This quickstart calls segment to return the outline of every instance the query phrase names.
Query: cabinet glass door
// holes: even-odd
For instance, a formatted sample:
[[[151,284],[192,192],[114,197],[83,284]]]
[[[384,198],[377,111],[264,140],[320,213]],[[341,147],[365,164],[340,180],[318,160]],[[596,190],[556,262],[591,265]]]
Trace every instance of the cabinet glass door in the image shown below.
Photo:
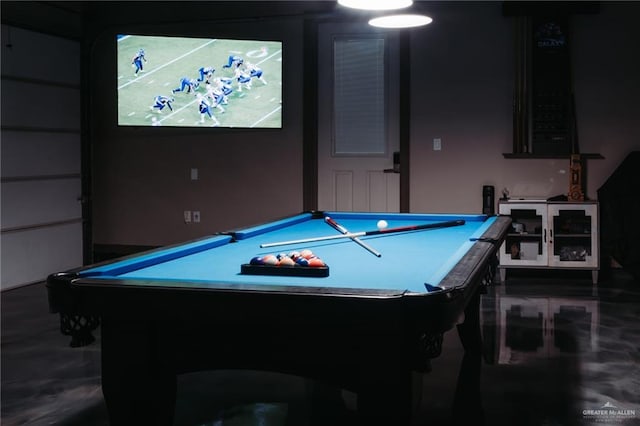
[[[560,266],[587,267],[597,265],[597,246],[595,240],[597,233],[593,232],[597,227],[597,207],[593,205],[569,205],[565,206],[557,205],[550,205],[549,209],[550,221],[550,232],[552,252],[549,261],[550,266]]]
[[[547,221],[546,205],[542,204],[521,204],[511,203],[509,204],[500,206],[500,214],[510,215],[512,219],[512,226],[502,246],[500,256],[500,264],[505,265],[538,266],[547,265],[547,231],[546,227]]]

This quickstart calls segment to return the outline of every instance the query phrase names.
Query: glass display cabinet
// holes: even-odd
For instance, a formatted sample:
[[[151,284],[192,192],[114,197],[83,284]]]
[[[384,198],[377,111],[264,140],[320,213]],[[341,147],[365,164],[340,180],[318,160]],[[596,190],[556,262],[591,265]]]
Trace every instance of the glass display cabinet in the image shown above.
[[[538,268],[579,269],[592,270],[592,282],[597,284],[599,267],[598,220],[598,202],[555,202],[517,200],[513,201],[500,201],[498,214],[512,216],[512,227],[500,249],[500,275],[503,282],[506,278],[506,270],[510,268]]]

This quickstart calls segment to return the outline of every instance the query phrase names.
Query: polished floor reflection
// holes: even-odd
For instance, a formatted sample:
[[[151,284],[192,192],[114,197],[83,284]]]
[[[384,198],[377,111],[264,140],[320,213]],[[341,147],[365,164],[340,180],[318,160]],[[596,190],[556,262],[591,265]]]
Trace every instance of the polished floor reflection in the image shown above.
[[[521,274],[507,277],[507,282],[492,286],[482,300],[482,329],[484,341],[484,361],[481,365],[466,357],[455,330],[445,335],[442,355],[432,361],[432,372],[414,376],[414,388],[421,397],[414,401],[414,425],[590,425],[613,424],[627,426],[640,424],[640,284],[621,270],[615,270],[595,288],[590,284],[590,275]],[[100,388],[100,358],[99,341],[85,348],[70,348],[66,337],[59,334],[57,316],[48,313],[47,296],[43,283],[2,292],[2,425],[56,425],[81,426],[109,425]],[[238,371],[212,371],[179,376],[175,425],[195,426],[356,425],[356,395],[296,377],[266,372]]]

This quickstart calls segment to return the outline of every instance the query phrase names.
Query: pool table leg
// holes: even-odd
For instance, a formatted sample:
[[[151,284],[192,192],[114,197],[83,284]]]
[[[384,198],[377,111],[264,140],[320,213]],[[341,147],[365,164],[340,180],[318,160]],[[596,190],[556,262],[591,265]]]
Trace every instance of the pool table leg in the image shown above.
[[[470,301],[465,311],[465,321],[457,326],[458,332],[465,351],[461,365],[454,397],[452,416],[455,424],[465,425],[470,424],[484,424],[484,411],[482,405],[480,382],[482,359],[482,338],[480,324],[480,291],[477,291]]]
[[[379,366],[366,370],[367,377],[362,377],[360,381],[361,385],[357,401],[358,414],[360,420],[359,424],[369,426],[409,425],[411,420],[411,413],[413,405],[412,397],[413,377],[410,369],[384,371]]]
[[[349,417],[349,412],[343,401],[341,388],[319,380],[309,380],[310,407],[310,426],[324,426],[328,425],[337,426],[350,426]]]
[[[482,346],[482,340],[480,324],[480,305],[481,293],[479,288],[469,301],[465,310],[464,321],[456,326],[462,344],[466,353],[473,352],[478,352],[481,356]]]
[[[159,359],[158,354],[162,354],[158,326],[150,322],[140,321],[125,322],[103,317],[101,333],[102,345],[102,388],[109,416],[111,426],[128,425],[138,425],[171,426],[173,422],[177,384],[175,370],[164,360]]]

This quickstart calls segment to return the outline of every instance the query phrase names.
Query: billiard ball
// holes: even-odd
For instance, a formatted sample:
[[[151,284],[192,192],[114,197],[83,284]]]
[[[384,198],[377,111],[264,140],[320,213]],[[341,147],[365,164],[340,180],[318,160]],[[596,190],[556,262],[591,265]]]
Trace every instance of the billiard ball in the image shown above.
[[[295,263],[291,258],[287,256],[288,257],[282,257],[279,261],[278,266],[291,266],[295,265]]]
[[[319,258],[316,257],[314,258],[309,259],[308,264],[308,266],[313,267],[321,267],[325,266],[324,262]]]
[[[250,264],[253,265],[263,265],[264,263],[263,258],[260,256],[256,256],[258,257],[254,257],[250,260]]]
[[[288,255],[291,259],[295,261],[296,260],[300,257],[300,253],[297,251],[293,251],[288,254]]]
[[[267,255],[262,258],[263,262],[263,264],[268,265],[276,265],[278,264],[278,260],[276,256],[274,255],[268,254],[270,255]]]
[[[313,252],[311,250],[307,249],[304,249],[300,251],[300,257],[307,259],[308,259],[314,256]]]
[[[387,228],[388,224],[387,221],[383,220],[379,220],[377,223],[377,227],[379,230],[383,230],[383,229]]]

